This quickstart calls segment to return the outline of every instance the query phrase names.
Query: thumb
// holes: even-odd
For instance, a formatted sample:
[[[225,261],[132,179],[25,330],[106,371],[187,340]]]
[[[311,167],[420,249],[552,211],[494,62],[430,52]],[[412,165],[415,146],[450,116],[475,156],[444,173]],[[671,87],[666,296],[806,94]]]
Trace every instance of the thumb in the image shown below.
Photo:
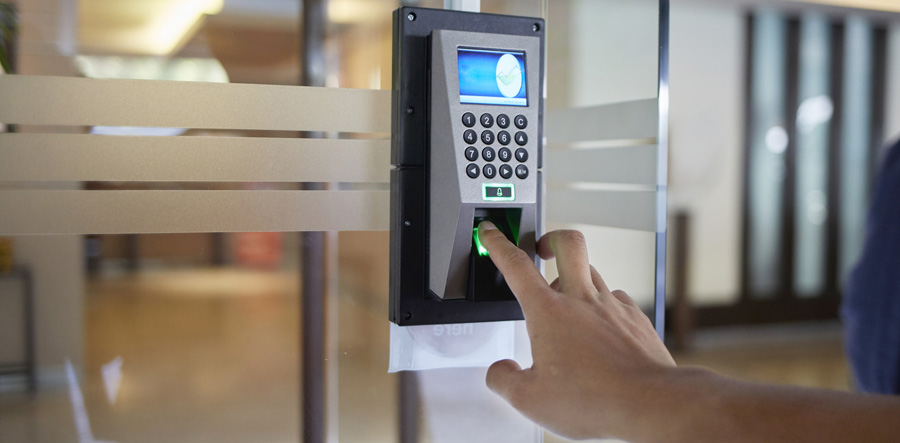
[[[489,367],[486,377],[486,383],[489,389],[512,404],[514,396],[517,402],[521,400],[521,396],[513,393],[520,393],[525,384],[525,378],[526,372],[522,370],[518,363],[512,360],[506,359],[494,363]],[[514,403],[513,406],[518,406]]]

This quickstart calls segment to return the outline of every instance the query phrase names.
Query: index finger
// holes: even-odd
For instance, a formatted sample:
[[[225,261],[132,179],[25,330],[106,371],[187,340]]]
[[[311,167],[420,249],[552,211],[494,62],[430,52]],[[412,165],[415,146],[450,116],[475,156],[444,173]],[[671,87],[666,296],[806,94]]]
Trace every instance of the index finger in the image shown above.
[[[516,297],[523,306],[532,302],[544,288],[549,288],[548,284],[537,268],[533,260],[525,252],[509,241],[506,237],[493,223],[485,221],[478,225],[478,236],[481,243],[488,251],[489,256],[505,278],[508,285]]]

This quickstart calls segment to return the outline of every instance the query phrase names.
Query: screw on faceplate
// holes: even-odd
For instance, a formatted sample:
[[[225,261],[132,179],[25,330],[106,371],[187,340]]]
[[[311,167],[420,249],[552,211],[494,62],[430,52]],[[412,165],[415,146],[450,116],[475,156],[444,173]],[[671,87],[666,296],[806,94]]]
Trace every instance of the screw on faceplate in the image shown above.
[[[541,28],[539,23],[534,23],[532,27],[532,28],[534,32],[538,32]]]
[[[404,223],[404,225],[408,227],[412,226],[412,222],[410,220],[406,220]]]
[[[411,312],[408,312],[404,313],[404,319],[406,320],[410,320],[412,318],[412,314]]]
[[[409,21],[413,21],[417,18],[416,17],[415,13],[409,12],[411,13],[408,13],[407,18]]]
[[[414,108],[412,107],[408,107],[406,112],[410,115],[414,113]]]

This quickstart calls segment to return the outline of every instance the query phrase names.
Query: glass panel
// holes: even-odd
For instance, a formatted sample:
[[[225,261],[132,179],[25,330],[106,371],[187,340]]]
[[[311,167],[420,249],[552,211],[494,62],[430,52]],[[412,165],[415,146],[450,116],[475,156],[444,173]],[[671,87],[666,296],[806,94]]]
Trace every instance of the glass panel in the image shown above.
[[[5,144],[0,179],[0,195],[37,216],[17,218],[22,232],[55,231],[28,221],[41,219],[74,235],[11,236],[12,252],[0,250],[0,273],[8,256],[16,268],[32,271],[37,392],[29,394],[26,373],[0,377],[0,441],[295,441],[303,435],[301,339],[301,272],[297,232],[210,232],[309,228],[309,220],[344,220],[330,229],[384,229],[387,218],[385,174],[377,165],[384,160],[388,93],[359,91],[344,94],[332,89],[291,96],[300,74],[300,1],[167,0],[152,2],[21,0],[16,74],[67,77],[60,84],[84,84],[77,92],[111,119],[96,127],[83,109],[52,106],[76,95],[43,90],[56,114],[35,110],[56,120],[28,120],[14,128],[22,145]],[[613,211],[605,195],[641,214],[637,229],[553,223],[549,229],[566,226],[586,231],[594,263],[612,286],[624,288],[649,311],[659,290],[655,272],[665,234],[664,140],[658,138],[658,2],[572,0],[563,2],[484,0],[484,12],[540,16],[549,10],[548,108],[561,109],[626,101],[655,111],[641,114],[639,138],[586,147],[611,151],[589,159],[630,162],[605,179],[603,171],[581,171],[596,188],[561,183],[558,191],[593,193],[594,211]],[[388,234],[384,232],[345,232],[327,235],[324,366],[322,423],[332,441],[395,441],[402,433],[428,441],[537,441],[543,433],[485,388],[483,368],[442,370],[413,374],[388,374]],[[389,90],[391,85],[391,15],[399,1],[331,0],[325,49],[328,87]],[[25,284],[0,284],[0,365],[28,358]],[[298,129],[344,131],[320,134],[332,157],[301,155]],[[174,105],[114,107],[140,96],[160,104],[147,80],[203,82],[163,87]],[[52,156],[22,159],[23,151],[54,138],[53,148],[85,150],[71,162]],[[340,125],[293,126],[298,122],[322,117],[340,106],[348,108]],[[341,181],[325,191],[297,191],[300,180]],[[128,87],[111,91],[90,78],[115,78]],[[42,210],[68,204],[69,216]],[[318,192],[319,203],[304,200],[304,192]],[[32,173],[20,169],[30,164],[48,168]],[[421,6],[440,7],[440,1],[424,1]],[[555,276],[554,263],[547,263],[549,279]],[[516,340],[527,344],[519,326]],[[144,120],[125,119],[132,111]]]
[[[656,270],[664,263],[666,175],[668,96],[661,97],[659,80],[660,14],[659,1],[593,0],[554,0],[547,3],[547,77],[545,175],[547,184],[546,231],[564,228],[581,230],[587,239],[590,260],[610,287],[623,289],[652,317],[655,299],[659,290]],[[546,277],[551,281],[558,276],[555,259],[544,263]],[[544,442],[569,441],[545,431]]]
[[[548,189],[547,229],[572,228],[584,231],[588,241],[591,260],[611,287],[622,288],[649,310],[653,305],[656,243],[657,189],[659,182],[657,137],[659,125],[658,79],[659,9],[657,1],[592,1],[573,0],[548,2],[548,36],[545,175]],[[591,174],[578,174],[578,170],[591,171],[590,163],[604,158],[615,159],[628,164],[605,164],[629,176],[603,174],[604,166],[598,165]],[[548,280],[556,277],[555,262],[545,264]],[[582,166],[573,173],[561,165],[582,161]],[[566,159],[560,164],[549,163],[554,158]],[[605,226],[589,226],[587,222]]]
[[[785,177],[785,152],[789,143],[784,113],[785,103],[786,20],[779,12],[764,11],[754,15],[753,27],[751,87],[751,114],[749,172],[749,205],[748,280],[750,293],[758,297],[771,297],[779,288],[782,269],[781,254],[783,228],[781,213],[783,197],[782,190]]]
[[[831,25],[826,15],[808,14],[802,18],[800,32],[799,77],[799,95],[796,122],[796,176],[794,230],[795,236],[794,249],[794,290],[800,297],[812,297],[821,294],[825,286],[828,200],[829,140],[833,104],[830,94],[831,44]]]
[[[297,234],[237,233],[227,234],[92,235],[86,243],[81,236],[44,236],[12,237],[14,267],[29,271],[33,278],[34,328],[38,389],[36,396],[18,390],[14,380],[5,380],[0,398],[0,437],[4,442],[83,441],[86,434],[100,441],[292,441],[298,437],[298,265],[294,255],[284,252],[297,249]],[[24,326],[17,310],[2,310],[3,322]],[[13,299],[20,294],[3,291],[0,298]],[[4,335],[0,348],[10,344]]]

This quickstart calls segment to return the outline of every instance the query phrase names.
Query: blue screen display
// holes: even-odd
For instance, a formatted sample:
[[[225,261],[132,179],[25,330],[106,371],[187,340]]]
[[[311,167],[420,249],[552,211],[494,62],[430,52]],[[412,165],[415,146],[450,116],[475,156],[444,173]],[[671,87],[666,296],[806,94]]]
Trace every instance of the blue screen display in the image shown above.
[[[460,103],[520,106],[527,106],[525,67],[525,55],[521,52],[515,52],[479,49],[468,49],[458,48],[459,89]]]

